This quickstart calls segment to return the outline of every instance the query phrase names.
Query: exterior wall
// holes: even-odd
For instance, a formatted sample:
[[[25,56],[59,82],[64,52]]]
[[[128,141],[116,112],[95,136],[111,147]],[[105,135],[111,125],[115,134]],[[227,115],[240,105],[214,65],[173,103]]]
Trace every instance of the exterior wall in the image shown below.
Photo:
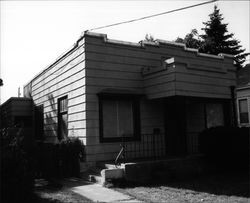
[[[215,56],[197,53],[198,50],[188,49],[182,44],[178,44],[159,40],[155,43],[150,42],[132,43],[107,39],[106,35],[91,33],[85,33],[86,59],[86,100],[87,104],[86,108],[87,144],[88,161],[92,162],[108,159],[114,160],[120,149],[119,143],[99,143],[99,116],[98,99],[97,94],[108,89],[117,89],[117,91],[130,91],[136,94],[143,94],[147,96],[141,102],[141,127],[142,133],[147,132],[152,133],[154,128],[159,128],[164,135],[164,103],[159,104],[154,100],[151,101],[146,99],[158,99],[176,95],[209,98],[216,98],[231,99],[230,86],[236,85],[236,69],[233,65],[233,57],[226,55]],[[194,142],[194,137],[197,137],[198,132],[205,128],[205,124],[200,122],[200,117],[205,116],[196,109],[198,113],[191,115],[192,124],[189,123],[188,132],[190,139],[188,142]],[[167,64],[166,59],[174,58],[173,63]],[[197,129],[193,129],[193,124],[198,122]]]
[[[123,91],[130,91],[136,94],[144,94],[143,85],[143,80],[141,70],[143,66],[152,65],[160,65],[160,58],[159,54],[152,54],[137,46],[132,44],[126,45],[111,43],[105,43],[102,38],[98,38],[87,35],[85,40],[86,52],[86,108],[87,144],[87,161],[92,162],[106,160],[114,160],[119,152],[120,148],[120,143],[99,143],[99,102],[96,94],[107,89],[116,89],[120,93]],[[163,103],[156,101],[150,101],[143,97],[140,102],[141,134],[152,134],[154,128],[159,128],[162,135],[164,134],[164,120]],[[132,141],[131,146],[127,143],[126,143],[128,150],[132,149]],[[136,144],[138,148],[141,143],[138,140]]]
[[[57,141],[57,99],[67,95],[68,99],[68,136],[77,136],[81,138],[86,144],[86,113],[85,76],[85,56],[84,39],[81,40],[74,48],[42,72],[36,76],[33,80],[24,87],[24,96],[32,98],[36,106],[43,105],[44,119],[44,133],[47,141],[51,141],[53,142]]]
[[[250,127],[250,85],[245,85],[245,87],[240,87],[236,89],[237,99],[236,103],[237,109],[237,117],[238,125],[241,127]],[[249,123],[247,124],[242,124],[240,123],[239,108],[239,100],[241,99],[247,99],[248,107],[248,117]]]
[[[156,68],[150,67],[143,72],[145,92],[149,99],[179,95],[180,96],[186,96],[210,98],[220,98],[227,99],[231,98],[230,86],[236,86],[236,68],[234,67],[232,58],[220,56],[215,56],[200,54],[196,52],[191,52],[182,47],[174,48],[164,45],[161,46],[163,47],[156,49],[162,52],[162,57],[170,52],[174,61],[172,64],[165,64],[164,59],[162,65]],[[175,50],[179,52],[171,52],[171,49]]]

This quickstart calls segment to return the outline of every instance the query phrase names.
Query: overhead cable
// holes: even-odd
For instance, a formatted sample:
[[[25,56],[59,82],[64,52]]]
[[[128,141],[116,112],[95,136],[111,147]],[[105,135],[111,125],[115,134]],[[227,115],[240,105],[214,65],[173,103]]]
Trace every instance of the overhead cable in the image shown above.
[[[213,0],[209,1],[193,5],[180,8],[164,12],[156,14],[151,15],[138,18],[130,20],[124,21],[117,23],[112,24],[98,27],[87,30],[84,32],[90,31],[106,28],[115,26],[123,24],[131,23],[133,22],[142,20],[163,15],[179,11],[195,7],[211,3],[218,1],[219,0]]]

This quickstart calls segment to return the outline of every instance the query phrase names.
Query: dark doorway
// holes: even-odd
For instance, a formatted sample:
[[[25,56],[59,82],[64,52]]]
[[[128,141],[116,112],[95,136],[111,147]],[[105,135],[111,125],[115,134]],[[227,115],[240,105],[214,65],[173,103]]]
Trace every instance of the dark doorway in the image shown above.
[[[35,106],[35,130],[36,138],[37,140],[41,140],[45,137],[43,135],[44,129],[44,110],[43,105],[38,105],[40,106]]]
[[[166,99],[165,102],[165,128],[166,136],[165,134],[166,150],[166,154],[171,156],[184,155],[185,155],[187,151],[186,140],[186,98],[184,97],[178,96],[174,96],[176,97],[171,97]]]

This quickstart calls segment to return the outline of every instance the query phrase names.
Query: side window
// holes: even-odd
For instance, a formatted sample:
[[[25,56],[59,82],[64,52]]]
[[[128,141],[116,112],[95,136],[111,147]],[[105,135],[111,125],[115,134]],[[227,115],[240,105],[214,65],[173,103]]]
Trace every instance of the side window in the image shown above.
[[[61,140],[67,138],[68,134],[68,101],[67,96],[65,96],[58,99],[58,139]]]
[[[247,124],[249,123],[249,119],[248,104],[247,99],[240,99],[239,101],[238,99],[239,109],[239,118],[240,124]]]

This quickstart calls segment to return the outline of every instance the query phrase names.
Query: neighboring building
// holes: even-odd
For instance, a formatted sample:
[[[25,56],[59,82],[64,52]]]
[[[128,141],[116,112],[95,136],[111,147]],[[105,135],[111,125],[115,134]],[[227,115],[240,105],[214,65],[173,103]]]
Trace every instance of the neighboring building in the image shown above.
[[[11,97],[5,102],[0,106],[0,129],[3,137],[5,135],[9,137],[14,137],[18,134],[16,133],[19,132],[20,136],[24,135],[27,137],[32,137],[32,133],[33,127],[32,122],[33,124],[33,103],[31,99],[27,98]]]
[[[24,95],[33,99],[34,103],[44,115],[44,139],[54,143],[66,137],[77,136],[84,142],[86,151],[86,159],[88,164],[92,165],[99,161],[114,160],[121,149],[120,144],[126,144],[126,158],[141,158],[157,156],[177,156],[198,153],[198,134],[206,128],[221,125],[230,125],[232,121],[232,98],[230,87],[236,85],[236,68],[233,64],[233,57],[225,54],[216,55],[201,54],[195,49],[189,49],[182,44],[161,40],[154,42],[141,41],[140,43],[133,43],[108,39],[106,35],[97,33],[85,32],[83,36],[78,40],[75,46],[58,59],[51,65],[36,76],[24,87]]]
[[[241,127],[250,127],[250,64],[247,64],[245,67],[238,71],[237,78],[237,86],[236,90],[237,98],[237,109],[238,125]]]

